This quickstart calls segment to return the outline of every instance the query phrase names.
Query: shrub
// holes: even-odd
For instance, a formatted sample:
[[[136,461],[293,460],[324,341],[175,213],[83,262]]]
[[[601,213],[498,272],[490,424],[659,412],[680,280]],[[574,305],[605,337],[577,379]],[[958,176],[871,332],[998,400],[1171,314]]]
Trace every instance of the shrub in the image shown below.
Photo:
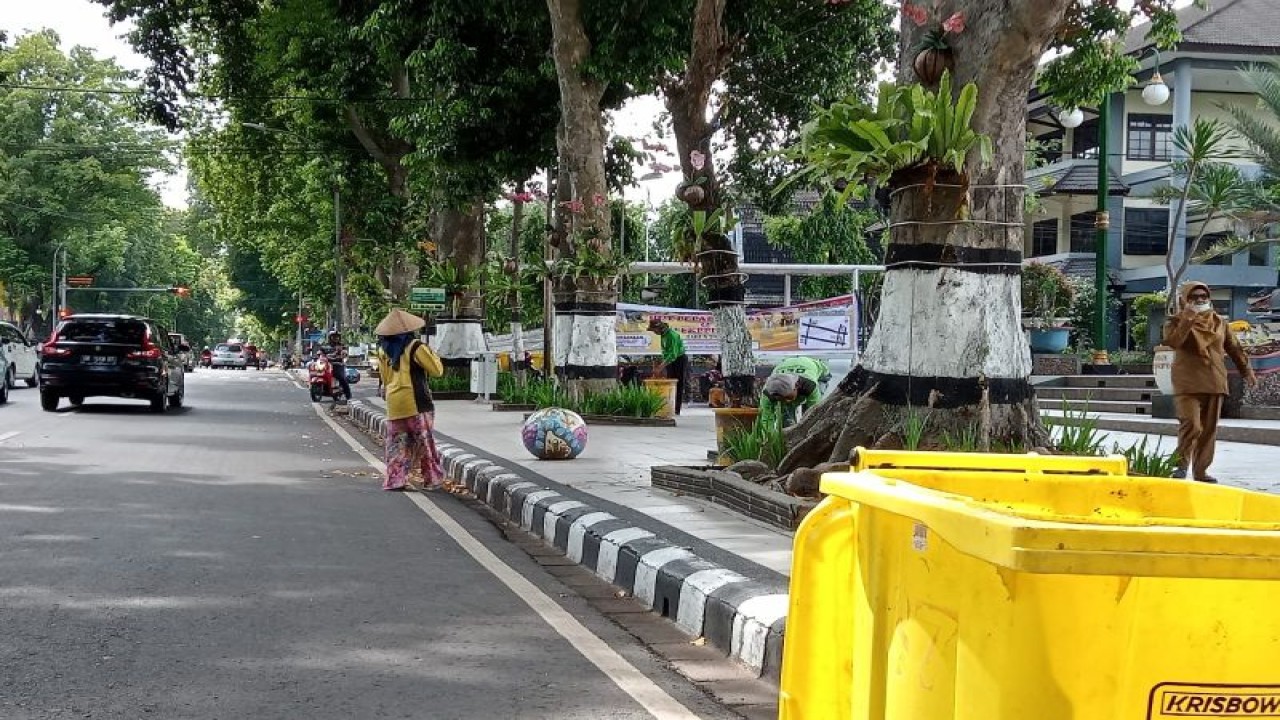
[[[1073,289],[1066,275],[1056,267],[1039,262],[1029,262],[1024,265],[1021,275],[1021,296],[1024,311],[1034,316],[1039,327],[1046,328],[1053,326],[1054,319],[1067,314],[1073,297]]]

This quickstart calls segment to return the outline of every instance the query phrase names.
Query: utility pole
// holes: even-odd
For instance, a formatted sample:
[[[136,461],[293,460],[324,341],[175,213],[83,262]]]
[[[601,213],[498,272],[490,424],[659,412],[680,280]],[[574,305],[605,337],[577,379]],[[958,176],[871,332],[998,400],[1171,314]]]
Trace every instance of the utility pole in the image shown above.
[[[296,354],[300,361],[303,354],[303,318],[304,306],[302,292],[298,291],[298,312],[295,318],[297,329],[296,334]]]
[[[525,353],[523,337],[522,306],[519,286],[520,278],[520,229],[522,224],[524,201],[517,199],[513,202],[512,215],[512,223],[509,242],[509,254],[513,264],[509,275],[513,284],[510,299],[512,318],[510,324],[512,336],[512,350],[510,356],[510,367],[513,371],[518,382],[523,385],[526,375],[525,368],[523,364]],[[516,187],[517,198],[523,195],[525,186],[520,182]]]
[[[335,268],[336,295],[335,300],[335,330],[341,332],[344,324],[345,306],[344,276],[342,252],[341,231],[341,220],[340,189],[335,178],[333,201],[334,206]]]

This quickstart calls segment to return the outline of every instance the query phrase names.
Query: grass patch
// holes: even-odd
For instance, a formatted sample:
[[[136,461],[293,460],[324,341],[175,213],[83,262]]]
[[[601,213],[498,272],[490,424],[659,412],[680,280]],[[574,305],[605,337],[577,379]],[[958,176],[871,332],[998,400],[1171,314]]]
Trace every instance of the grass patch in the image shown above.
[[[727,432],[724,438],[724,448],[723,453],[730,461],[737,462],[747,460],[755,460],[763,463],[771,468],[776,469],[786,454],[786,442],[780,423],[757,422],[750,429],[736,428]]]

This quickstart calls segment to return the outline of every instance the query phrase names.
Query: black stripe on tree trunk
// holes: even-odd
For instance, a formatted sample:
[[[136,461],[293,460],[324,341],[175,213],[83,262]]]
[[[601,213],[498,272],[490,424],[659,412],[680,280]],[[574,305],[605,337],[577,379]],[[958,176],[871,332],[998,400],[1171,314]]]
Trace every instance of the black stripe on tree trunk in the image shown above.
[[[981,403],[984,390],[988,393],[988,402],[993,405],[1010,405],[1022,403],[1034,395],[1032,387],[1026,378],[961,378],[914,376],[895,374],[867,372],[859,365],[840,382],[840,391],[850,394],[861,394],[865,389],[873,388],[872,398],[883,404],[895,406],[932,407],[940,409],[951,409]]]
[[[568,364],[562,367],[563,376],[569,379],[617,379],[617,365],[593,366],[589,366],[573,364]]]
[[[1000,248],[977,248],[933,243],[915,244],[889,244],[886,254],[885,265],[887,270],[910,269],[926,270],[950,267],[980,274],[1016,274],[1021,273],[1022,251]]]

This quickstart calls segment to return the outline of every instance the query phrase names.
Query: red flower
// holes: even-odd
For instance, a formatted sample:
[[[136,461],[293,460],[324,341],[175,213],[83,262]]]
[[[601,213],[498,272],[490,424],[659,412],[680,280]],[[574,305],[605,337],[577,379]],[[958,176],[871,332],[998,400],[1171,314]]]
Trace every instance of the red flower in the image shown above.
[[[908,3],[904,3],[903,8],[903,15],[917,26],[923,26],[929,21],[929,13],[924,7]]]
[[[559,203],[561,207],[572,213],[581,213],[584,209],[584,204],[578,200],[572,200]]]
[[[593,198],[594,205],[598,207],[604,205],[606,201],[604,195],[596,193]]]
[[[965,29],[965,20],[962,12],[955,12],[941,24],[945,32],[956,34],[962,33]]]

